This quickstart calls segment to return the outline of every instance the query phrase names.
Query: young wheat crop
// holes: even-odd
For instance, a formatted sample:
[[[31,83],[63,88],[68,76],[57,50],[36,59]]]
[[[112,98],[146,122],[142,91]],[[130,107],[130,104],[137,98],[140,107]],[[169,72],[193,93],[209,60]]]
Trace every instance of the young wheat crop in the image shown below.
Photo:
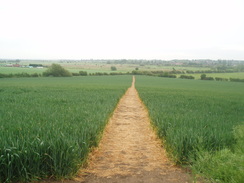
[[[205,149],[211,151],[219,150],[225,147],[229,147],[235,142],[232,131],[235,126],[241,124],[244,120],[244,115],[243,111],[244,107],[244,85],[240,83],[222,83],[216,82],[192,81],[176,79],[167,79],[141,76],[143,77],[137,77],[136,87],[138,90],[140,96],[148,108],[151,119],[157,129],[159,136],[163,138],[168,151],[172,154],[176,161],[181,162],[189,161],[189,157],[194,155],[194,151],[201,149]]]
[[[125,76],[113,77],[89,77],[59,78],[36,78],[4,79],[0,80],[1,87],[0,96],[0,182],[19,181],[27,181],[35,179],[46,178],[52,177],[57,178],[66,177],[74,175],[85,160],[89,151],[92,146],[96,146],[106,123],[121,96],[131,84],[131,77]]]

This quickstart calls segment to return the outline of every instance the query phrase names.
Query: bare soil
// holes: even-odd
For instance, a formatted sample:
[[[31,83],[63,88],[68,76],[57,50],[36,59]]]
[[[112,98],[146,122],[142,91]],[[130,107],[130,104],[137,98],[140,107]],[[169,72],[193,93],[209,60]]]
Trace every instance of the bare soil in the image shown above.
[[[161,141],[157,137],[150,124],[150,120],[148,116],[148,112],[144,105],[140,99],[134,86],[135,80],[133,76],[132,85],[121,99],[110,120],[105,130],[99,145],[90,155],[87,168],[81,170],[78,176],[74,180],[66,181],[64,182],[105,183],[120,183],[124,182],[129,183],[178,183],[185,183],[192,182],[191,176],[184,170],[176,166],[167,158],[165,150],[163,149]]]

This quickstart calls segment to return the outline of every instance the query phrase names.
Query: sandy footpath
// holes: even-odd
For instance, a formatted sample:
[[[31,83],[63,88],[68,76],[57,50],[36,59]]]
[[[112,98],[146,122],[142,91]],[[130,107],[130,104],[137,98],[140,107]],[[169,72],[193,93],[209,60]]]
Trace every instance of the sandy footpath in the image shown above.
[[[106,127],[102,138],[98,147],[89,155],[88,166],[80,170],[79,174],[73,180],[55,181],[42,181],[42,183],[58,183],[62,182],[67,183],[146,183],[188,183],[193,182],[191,176],[184,170],[176,166],[167,158],[166,153],[150,124],[150,120],[148,116],[148,111],[140,99],[135,88],[135,78],[133,77],[132,85],[121,99],[118,104]]]
[[[71,182],[100,183],[104,182],[108,183],[123,182],[129,183],[140,182],[184,183],[191,182],[191,176],[170,162],[166,156],[165,150],[163,149],[159,139],[156,137],[155,133],[152,129],[146,108],[141,101],[134,86],[135,78],[133,77],[132,85],[121,99],[110,120],[105,130],[99,146],[91,154],[88,163],[88,167],[82,170],[79,176],[73,181],[68,181]]]

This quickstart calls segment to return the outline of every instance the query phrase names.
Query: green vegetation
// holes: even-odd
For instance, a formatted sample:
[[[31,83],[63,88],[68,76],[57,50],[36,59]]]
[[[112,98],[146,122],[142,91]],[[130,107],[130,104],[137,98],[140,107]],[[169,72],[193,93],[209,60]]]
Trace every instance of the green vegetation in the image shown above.
[[[244,82],[244,79],[236,78],[230,78],[230,81],[235,82]]]
[[[137,76],[136,85],[140,96],[148,108],[151,120],[157,131],[159,136],[163,139],[164,145],[171,156],[175,161],[181,164],[196,165],[195,169],[209,177],[206,171],[208,169],[207,165],[212,167],[211,171],[213,175],[218,171],[222,172],[223,167],[228,167],[230,171],[237,173],[243,170],[243,148],[241,153],[237,153],[240,149],[240,145],[236,144],[237,140],[241,138],[233,136],[233,129],[244,122],[244,115],[243,111],[244,105],[244,87],[243,83],[227,82],[220,82],[193,80],[188,80],[161,78],[155,77]],[[223,182],[226,180],[235,180],[237,183],[240,177],[236,179],[234,173],[225,175],[229,178],[223,177],[214,178]],[[234,157],[225,163],[223,157],[230,157]],[[221,162],[221,167],[215,166],[214,162]],[[205,161],[206,167],[202,169],[200,168]],[[211,157],[213,161],[212,164],[208,157]],[[243,144],[243,135],[242,138],[242,146]],[[203,157],[203,152],[206,152]],[[238,157],[241,160],[238,162]],[[228,164],[230,162],[232,166]]]
[[[133,70],[132,73],[134,75],[142,75],[153,76],[162,77],[173,78],[177,78],[176,74],[175,76],[176,72],[177,71],[169,71],[171,72],[165,71],[145,71]]]
[[[220,61],[212,62],[207,60],[202,63],[185,61],[144,61],[122,60],[118,61],[80,62],[59,61],[62,65],[61,69],[42,68],[0,67],[0,127],[1,131],[0,142],[0,165],[7,168],[0,168],[0,181],[20,181],[50,177],[62,177],[71,176],[85,160],[90,147],[97,144],[102,130],[120,97],[130,84],[131,76],[108,76],[112,75],[137,75],[136,86],[141,97],[148,108],[152,122],[157,130],[159,136],[163,139],[168,152],[177,163],[191,165],[195,173],[203,175],[215,182],[240,182],[243,178],[239,172],[243,171],[243,136],[238,135],[243,127],[237,125],[244,123],[244,87],[243,83],[244,75],[242,62],[235,61],[231,62]],[[80,76],[87,77],[58,78],[49,77],[47,78],[39,76],[56,76],[55,70],[61,71],[57,76]],[[37,62],[46,66],[52,62]],[[112,66],[116,67],[117,71],[111,71]],[[17,78],[15,77],[39,77],[37,78]],[[158,76],[154,78],[140,75]],[[235,81],[233,82],[214,82],[216,81]],[[177,77],[182,79],[170,79]]]
[[[210,77],[217,78],[215,77],[219,78],[223,78],[229,80],[229,78],[237,78],[244,79],[244,73],[242,72],[238,72],[234,73],[207,73],[207,76]],[[201,74],[186,74],[194,77],[196,78],[194,79],[201,79]],[[176,75],[179,76],[180,76],[180,74]]]
[[[20,73],[12,74],[13,73],[9,74],[1,74],[0,72],[0,78],[12,78],[27,77],[38,77],[42,75],[40,74],[35,73],[31,74],[26,73],[22,72],[24,73]]]
[[[0,82],[1,87],[0,92],[0,129],[1,133],[0,138],[0,182],[11,182],[26,181],[50,177],[55,178],[68,177],[74,175],[78,169],[85,161],[90,148],[97,145],[101,134],[111,113],[112,113],[118,101],[125,91],[131,85],[131,76],[95,77],[88,77],[76,77],[56,78],[52,77],[32,78],[21,78],[1,79]]]
[[[199,173],[205,176],[213,182],[236,183],[242,183],[244,179],[243,169],[244,167],[244,125],[241,125],[234,128],[234,136],[237,142],[234,144],[232,149],[225,148],[225,149],[212,153],[205,151],[201,151],[197,152],[197,157],[198,157],[197,161],[194,162],[193,167],[193,171],[197,173]]]
[[[116,71],[118,69],[114,66],[111,66],[111,71]]]
[[[214,78],[212,77],[207,77],[206,74],[201,74],[201,80],[214,80]]]
[[[192,76],[184,75],[182,75],[178,78],[185,79],[196,79]]]
[[[72,75],[71,73],[60,65],[58,64],[52,64],[44,73],[43,71],[43,76],[47,76],[62,77],[71,77]]]
[[[79,71],[79,75],[83,76],[87,76],[89,74],[85,71]]]
[[[42,76],[42,73],[46,71],[48,66],[49,66],[53,63],[60,64],[64,68],[70,72],[74,76],[80,76],[79,71],[87,72],[88,75],[111,75],[109,74],[115,75],[116,73],[123,74],[148,75],[152,76],[169,77],[179,78],[186,79],[200,79],[200,74],[208,74],[207,79],[210,79],[218,81],[228,81],[243,82],[244,76],[244,61],[226,60],[176,60],[167,61],[161,60],[128,60],[124,59],[120,60],[18,60],[6,60],[2,59],[0,62],[0,78],[15,77],[29,77]]]
[[[42,72],[46,71],[46,68],[30,68],[14,67],[0,67],[0,73],[3,74],[13,74],[24,73],[33,74],[35,73],[42,74]]]

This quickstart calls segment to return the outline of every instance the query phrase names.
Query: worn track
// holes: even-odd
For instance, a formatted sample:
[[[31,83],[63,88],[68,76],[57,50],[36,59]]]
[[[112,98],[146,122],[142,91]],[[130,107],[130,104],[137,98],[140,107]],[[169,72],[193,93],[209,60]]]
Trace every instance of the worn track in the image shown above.
[[[135,78],[133,77],[132,85],[121,99],[110,120],[105,130],[101,141],[99,147],[92,152],[89,159],[87,168],[82,170],[80,174],[75,181],[77,182],[96,183],[105,182],[109,183],[116,182],[151,182],[180,183],[191,182],[190,175],[178,167],[177,167],[170,161],[168,159],[160,141],[151,127],[147,110],[141,101],[135,88]]]

